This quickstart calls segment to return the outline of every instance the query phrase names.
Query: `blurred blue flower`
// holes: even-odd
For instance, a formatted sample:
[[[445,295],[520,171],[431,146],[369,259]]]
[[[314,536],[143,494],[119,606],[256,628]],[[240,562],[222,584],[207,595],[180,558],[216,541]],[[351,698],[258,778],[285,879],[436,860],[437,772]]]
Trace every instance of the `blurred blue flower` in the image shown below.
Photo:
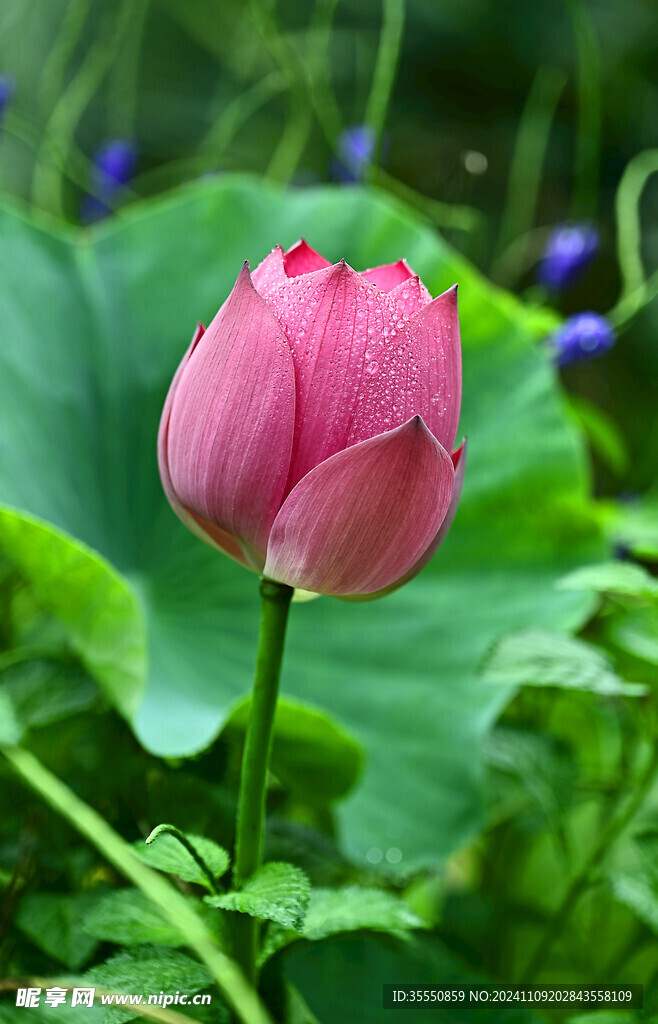
[[[92,223],[107,216],[111,213],[116,195],[130,183],[136,169],[138,153],[138,145],[131,139],[113,139],[102,144],[95,151],[92,158],[90,194],[84,196],[81,204],[80,217],[83,223]]]
[[[563,224],[555,228],[549,237],[544,254],[539,264],[537,275],[539,283],[550,289],[560,291],[575,283],[599,251],[599,233],[594,225],[587,223]]]
[[[550,340],[557,365],[562,366],[596,357],[612,348],[616,340],[615,331],[606,318],[594,312],[589,311],[576,314],[568,318]]]
[[[92,180],[96,193],[110,197],[119,189],[126,186],[130,182],[136,167],[138,150],[136,144],[133,140],[115,139],[104,143],[95,150],[93,157]]]
[[[332,160],[331,168],[334,179],[344,183],[350,183],[362,181],[372,160],[376,144],[376,135],[372,128],[366,125],[352,125],[343,130],[338,139],[336,149],[336,155]]]
[[[15,82],[12,75],[6,73],[0,75],[0,123],[6,109],[13,97],[15,90]]]

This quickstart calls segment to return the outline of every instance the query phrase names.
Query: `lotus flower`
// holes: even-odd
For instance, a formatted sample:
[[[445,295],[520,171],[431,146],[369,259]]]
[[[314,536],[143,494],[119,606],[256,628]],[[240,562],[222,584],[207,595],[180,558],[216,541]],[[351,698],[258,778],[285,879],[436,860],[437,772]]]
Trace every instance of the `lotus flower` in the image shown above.
[[[419,572],[441,542],[457,509],[464,467],[464,444],[450,455],[458,425],[461,391],[461,361],[456,286],[434,299],[404,260],[357,273],[344,260],[332,265],[302,240],[285,253],[277,246],[252,273],[246,262],[230,295],[205,332],[200,323],[171,384],[162,415],[158,443],[160,473],[166,495],[181,520],[202,539],[267,578],[308,591],[345,597],[373,597],[389,592]]]

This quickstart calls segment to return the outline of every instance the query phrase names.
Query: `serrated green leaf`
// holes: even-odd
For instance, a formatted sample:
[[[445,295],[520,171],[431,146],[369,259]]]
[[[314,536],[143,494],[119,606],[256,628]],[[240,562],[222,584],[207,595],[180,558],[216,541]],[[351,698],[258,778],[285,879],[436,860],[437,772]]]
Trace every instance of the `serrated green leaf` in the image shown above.
[[[424,922],[399,898],[385,890],[355,886],[350,886],[340,889],[322,889],[314,890],[303,931],[304,938],[316,941],[337,933],[364,929],[380,931],[396,934],[412,929],[424,927]]]
[[[185,881],[203,885],[208,891],[213,891],[209,878],[199,863],[176,837],[166,830],[168,826],[157,826],[164,829],[157,834],[149,845],[142,843],[136,844],[135,850],[141,859],[151,866],[167,873],[176,875]],[[192,834],[185,834],[185,838],[195,849],[198,855],[205,864],[213,877],[219,878],[228,870],[230,859],[227,851],[212,840],[205,837]]]
[[[610,660],[600,649],[569,635],[540,630],[528,630],[505,636],[492,650],[483,667],[482,674],[485,681],[493,684],[544,687],[584,690],[603,695],[643,696],[648,688],[642,684],[626,682],[615,673]]]
[[[81,926],[85,933],[96,939],[127,946],[145,945],[149,944],[176,947],[184,944],[184,940],[176,929],[160,915],[150,900],[146,898],[140,890],[129,888],[107,892],[93,904],[82,919]]]
[[[594,590],[599,592],[630,596],[639,598],[658,599],[658,580],[654,579],[643,567],[629,562],[615,561],[579,569],[557,581],[556,585],[558,589],[571,590]]]
[[[290,792],[297,794],[313,804],[326,804],[346,795],[355,784],[359,776],[363,761],[363,752],[360,744],[341,727],[328,713],[281,697],[278,702],[275,716],[271,764],[271,771]],[[236,709],[226,725],[224,737],[241,743],[246,730],[251,702],[247,700]]]
[[[301,930],[309,901],[311,889],[307,876],[298,868],[291,864],[272,862],[264,865],[244,884],[241,890],[203,898],[210,906],[245,913],[260,919],[273,921],[286,928]]]
[[[16,917],[16,924],[40,949],[70,969],[77,970],[87,962],[98,945],[97,939],[86,932],[83,927],[84,918],[96,899],[95,894],[82,892],[73,895],[65,893],[28,894],[20,902]]]
[[[173,992],[179,990],[190,994],[194,994],[210,987],[212,983],[211,975],[205,967],[186,955],[174,950],[146,946],[120,952],[86,973],[85,980],[101,987],[122,992],[148,995],[158,991]],[[104,1019],[105,1024],[122,1024],[134,1017],[134,1010],[111,1008]]]
[[[313,888],[311,895],[301,935],[277,925],[269,928],[264,939],[261,962],[266,960],[281,948],[300,938],[310,941],[318,941],[339,933],[366,930],[388,933],[399,937],[410,930],[427,927],[426,923],[398,897],[382,889],[368,888],[354,885],[335,889]]]

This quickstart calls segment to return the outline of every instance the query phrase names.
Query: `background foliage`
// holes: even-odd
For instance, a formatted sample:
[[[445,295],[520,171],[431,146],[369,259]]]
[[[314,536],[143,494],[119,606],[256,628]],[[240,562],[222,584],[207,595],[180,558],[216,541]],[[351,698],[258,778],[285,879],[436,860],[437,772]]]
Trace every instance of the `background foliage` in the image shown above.
[[[655,708],[658,544],[655,302],[643,268],[656,266],[655,189],[643,187],[657,162],[653,144],[656,14],[651,3],[551,3],[506,8],[479,0],[459,5],[319,0],[315,6],[166,1],[8,0],[0,13],[0,71],[12,75],[11,97],[0,114],[0,363],[1,741],[14,761],[2,760],[0,978],[84,976],[107,988],[210,990],[218,978],[194,929],[172,919],[168,892],[128,865],[134,855],[95,825],[73,827],[75,798],[25,788],[33,754],[114,827],[152,868],[171,877],[209,934],[225,945],[227,915],[245,911],[267,921],[262,995],[277,1021],[379,1020],[383,981],[631,981],[645,984],[645,1020],[658,1011],[658,872]],[[469,462],[463,501],[449,540],[421,577],[383,601],[352,607],[327,599],[294,606],[273,753],[266,874],[232,894],[226,876],[255,637],[256,579],[188,536],[161,496],[153,446],[164,394],[196,319],[210,320],[246,256],[255,265],[275,243],[292,244],[301,234],[329,257],[364,267],[405,256],[435,294],[459,280],[464,359],[463,433],[469,436]],[[533,274],[551,223],[586,216],[600,227],[602,252],[581,282],[560,298],[538,291]],[[586,307],[610,313],[622,335],[612,354],[556,373],[545,341],[564,315]],[[110,197],[98,195],[97,146],[116,136],[137,144],[137,169]],[[361,183],[326,183],[345,176],[344,126],[367,123],[382,157],[360,169]],[[170,835],[142,842],[161,821],[182,828],[212,869],[210,881]],[[90,195],[115,213],[92,228],[77,226]],[[515,1009],[497,1017],[520,1022],[551,1019],[551,1012]],[[466,1020],[463,1010],[417,1012],[416,1019]],[[0,1021],[22,1018],[12,996],[0,1004]],[[220,996],[203,1020],[228,1019]],[[610,1011],[592,1017],[622,1023],[638,1015]],[[98,1008],[84,1019],[132,1020]]]

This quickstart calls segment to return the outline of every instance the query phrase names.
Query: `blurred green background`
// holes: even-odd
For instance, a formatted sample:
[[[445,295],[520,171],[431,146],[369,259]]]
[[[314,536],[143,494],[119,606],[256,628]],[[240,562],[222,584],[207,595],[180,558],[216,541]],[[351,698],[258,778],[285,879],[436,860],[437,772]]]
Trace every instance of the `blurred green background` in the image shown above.
[[[136,845],[162,820],[231,847],[238,767],[256,629],[256,580],[188,535],[164,501],[155,463],[155,434],[165,392],[196,319],[210,320],[247,256],[253,266],[278,242],[289,246],[302,234],[329,257],[364,267],[406,256],[435,295],[458,279],[464,355],[463,431],[469,436],[469,467],[459,516],[444,548],[417,580],[386,600],[352,608],[328,598],[293,608],[269,798],[268,857],[301,866],[315,887],[314,932],[273,956],[264,975],[264,997],[284,1024],[397,1021],[404,1013],[380,1010],[383,981],[643,982],[647,1012],[482,1011],[477,1019],[525,1024],[547,1019],[616,1024],[655,1019],[658,1004],[657,584],[658,358],[656,284],[656,4],[552,0],[542,3],[317,0],[315,4],[194,0],[4,0],[0,12],[0,747],[25,746]],[[0,977],[80,975],[130,991],[210,981],[113,867],[1,760]],[[575,286],[553,295],[537,284],[537,265],[553,225],[585,219],[600,232],[600,251]],[[585,310],[611,315],[620,336],[611,353],[557,370],[546,341],[565,316]],[[118,141],[123,163],[108,191],[107,145]],[[467,1021],[467,1012],[419,1011],[418,1020]],[[341,913],[322,919],[326,889],[337,889]],[[200,886],[184,878],[178,887],[202,911]],[[27,1019],[8,999],[0,1004],[0,1022]],[[214,1024],[227,1018],[220,1000],[203,1019]],[[221,917],[205,918],[222,941]]]

